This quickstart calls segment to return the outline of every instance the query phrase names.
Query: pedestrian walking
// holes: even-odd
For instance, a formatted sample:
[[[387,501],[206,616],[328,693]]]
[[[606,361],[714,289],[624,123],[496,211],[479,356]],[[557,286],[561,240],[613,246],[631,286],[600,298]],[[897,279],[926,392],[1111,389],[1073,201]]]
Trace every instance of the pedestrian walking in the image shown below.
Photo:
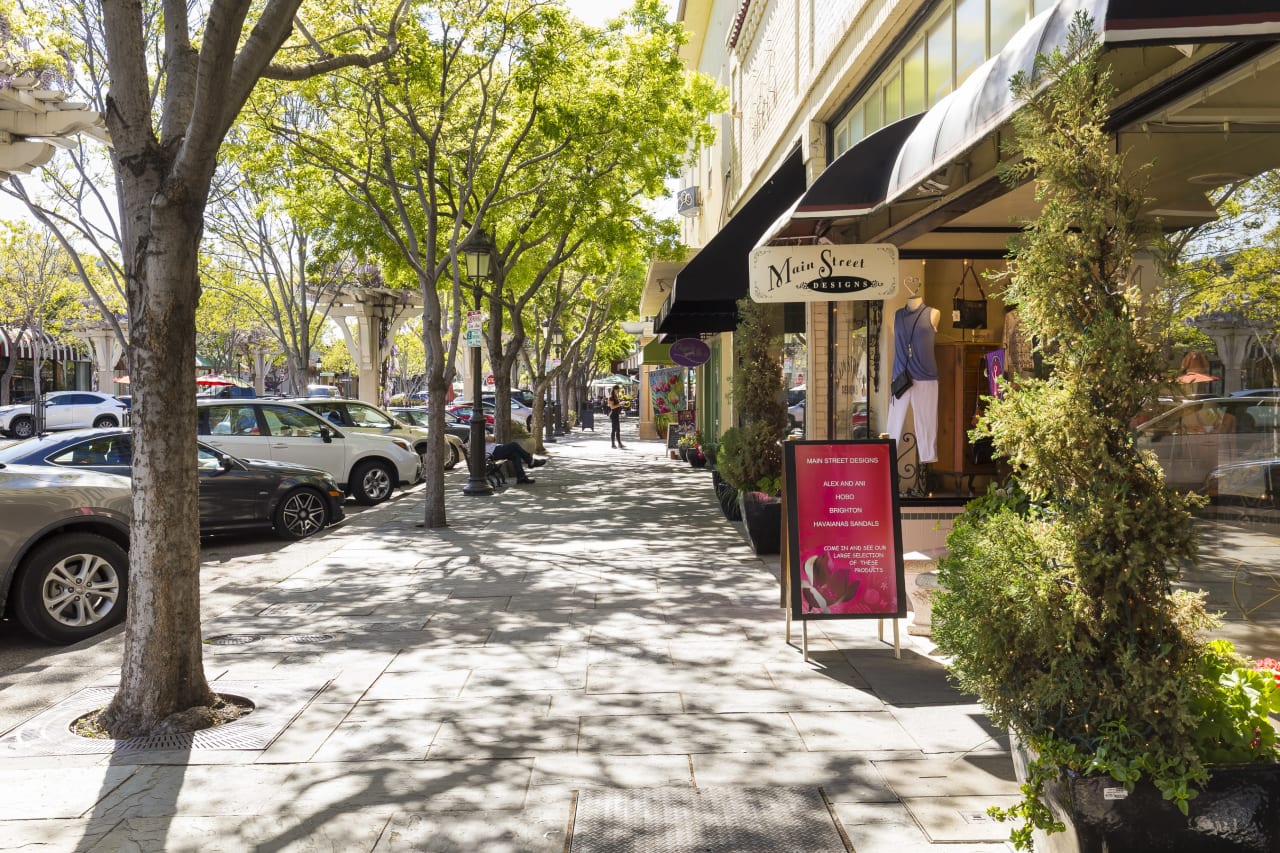
[[[620,423],[623,406],[619,391],[621,386],[613,385],[607,402],[611,424],[611,446],[620,449],[625,449],[621,439],[620,430]]]

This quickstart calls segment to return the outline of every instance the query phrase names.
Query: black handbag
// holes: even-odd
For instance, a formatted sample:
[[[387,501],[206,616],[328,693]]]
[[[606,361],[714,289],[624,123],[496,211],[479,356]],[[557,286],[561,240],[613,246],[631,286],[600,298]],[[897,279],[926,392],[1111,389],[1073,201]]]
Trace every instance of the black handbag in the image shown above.
[[[961,329],[987,329],[987,299],[979,278],[971,264],[965,263],[961,280],[953,295],[952,326]],[[964,299],[964,290],[968,277],[972,277],[976,284],[981,298],[977,299]]]
[[[900,399],[913,384],[913,380],[908,370],[904,369],[904,371],[893,379],[891,389],[894,397]]]

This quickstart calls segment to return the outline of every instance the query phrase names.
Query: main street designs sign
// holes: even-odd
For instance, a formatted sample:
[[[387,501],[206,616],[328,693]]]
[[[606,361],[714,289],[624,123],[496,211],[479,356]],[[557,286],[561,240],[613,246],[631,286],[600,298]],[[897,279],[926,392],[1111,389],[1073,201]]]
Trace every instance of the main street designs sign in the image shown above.
[[[893,244],[833,244],[783,247],[764,247],[755,249],[750,256],[750,295],[755,302],[786,302],[880,300],[894,296],[898,289],[898,250]]]

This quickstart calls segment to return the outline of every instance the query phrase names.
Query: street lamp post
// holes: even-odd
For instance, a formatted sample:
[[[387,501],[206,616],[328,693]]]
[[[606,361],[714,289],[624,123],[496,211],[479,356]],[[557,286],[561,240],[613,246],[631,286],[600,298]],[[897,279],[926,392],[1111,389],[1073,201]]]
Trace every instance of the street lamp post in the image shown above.
[[[563,436],[567,434],[564,423],[563,381],[563,363],[557,366],[557,374],[555,382],[555,402],[554,415],[556,432],[556,436]],[[563,359],[563,337],[562,330],[555,325],[552,329],[552,343],[557,359]]]
[[[482,336],[476,331],[468,327],[467,344],[471,351],[472,395],[472,409],[469,438],[469,476],[462,492],[467,495],[493,495],[493,489],[485,475],[485,419],[481,400]],[[459,248],[464,255],[468,279],[472,282],[476,312],[482,309],[482,292],[479,282],[490,277],[490,268],[494,244],[483,228],[477,228]]]

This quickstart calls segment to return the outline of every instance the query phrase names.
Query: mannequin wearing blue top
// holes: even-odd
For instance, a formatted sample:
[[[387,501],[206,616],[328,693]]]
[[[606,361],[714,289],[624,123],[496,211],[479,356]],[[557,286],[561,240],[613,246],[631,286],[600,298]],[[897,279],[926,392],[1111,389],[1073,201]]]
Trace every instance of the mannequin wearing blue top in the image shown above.
[[[922,296],[914,293],[894,315],[894,359],[892,376],[896,376],[906,369],[910,371],[913,383],[900,399],[891,396],[886,426],[888,434],[896,441],[901,439],[908,406],[912,410],[919,463],[936,462],[938,381],[938,372],[934,352],[936,332],[940,319],[940,311],[925,304]]]

